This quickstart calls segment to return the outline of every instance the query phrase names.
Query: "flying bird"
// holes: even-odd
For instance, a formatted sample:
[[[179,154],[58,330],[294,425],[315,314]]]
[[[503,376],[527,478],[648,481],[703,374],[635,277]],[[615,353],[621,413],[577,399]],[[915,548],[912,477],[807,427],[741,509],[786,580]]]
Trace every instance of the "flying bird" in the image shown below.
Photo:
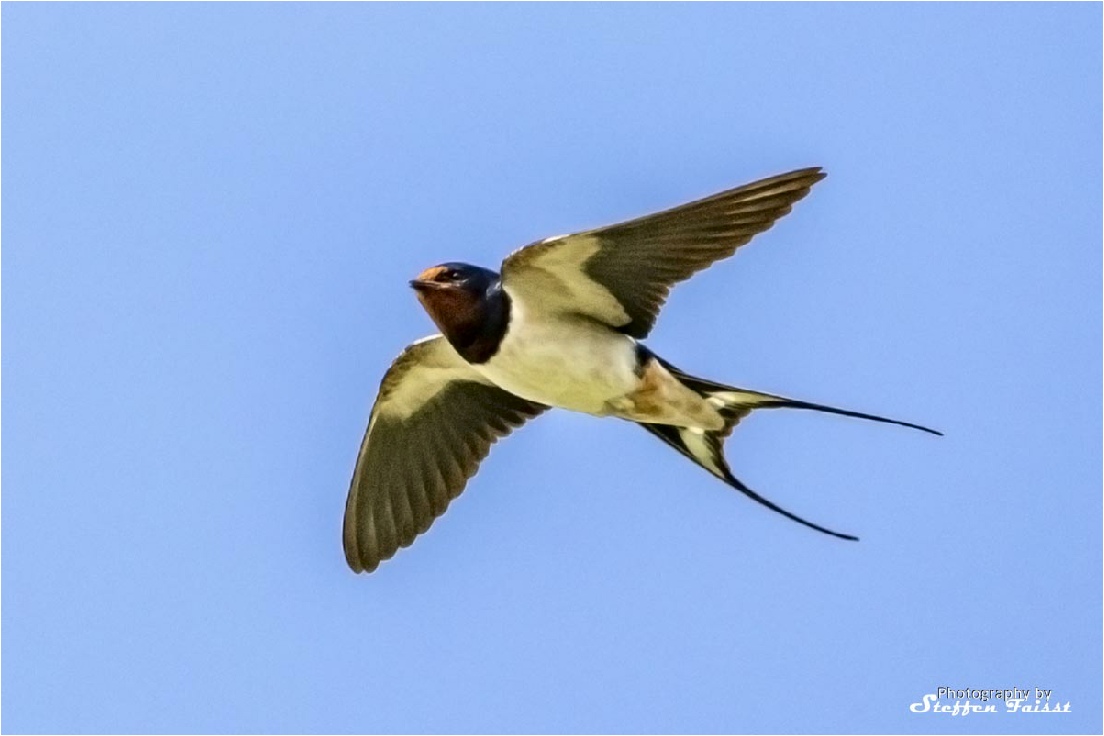
[[[754,409],[783,408],[808,409],[904,426],[935,434],[941,433],[919,425],[726,385],[686,374],[643,345],[672,287],[718,260],[726,258],[791,210],[825,174],[818,166],[774,176],[654,214],[602,228],[544,239],[516,250],[503,261],[500,272],[454,261],[427,269],[409,283],[440,333],[418,340],[404,350],[384,376],[356,462],[344,516],[343,541],[347,563],[356,572],[371,571],[425,531],[463,489],[495,441],[552,407],[634,422],[714,476],[764,506],[810,528],[843,539],[857,539],[807,521],[754,492],[733,475],[723,455],[723,444],[737,424]]]

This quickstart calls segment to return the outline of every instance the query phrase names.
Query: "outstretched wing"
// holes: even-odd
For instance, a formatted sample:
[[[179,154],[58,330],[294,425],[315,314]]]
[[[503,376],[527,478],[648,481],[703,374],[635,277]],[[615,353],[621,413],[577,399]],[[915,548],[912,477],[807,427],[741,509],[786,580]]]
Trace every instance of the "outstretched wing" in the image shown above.
[[[647,336],[672,287],[716,261],[731,256],[737,248],[769,228],[807,194],[812,186],[826,176],[817,166],[768,178],[655,214],[590,231],[548,239],[523,247],[506,258],[502,267],[504,285],[531,305],[539,305],[545,310],[585,314],[637,339]]]
[[[383,379],[357,459],[346,506],[343,539],[347,562],[355,572],[371,571],[425,531],[463,489],[494,442],[548,407],[527,401],[486,382],[439,334],[410,345],[394,362]]]

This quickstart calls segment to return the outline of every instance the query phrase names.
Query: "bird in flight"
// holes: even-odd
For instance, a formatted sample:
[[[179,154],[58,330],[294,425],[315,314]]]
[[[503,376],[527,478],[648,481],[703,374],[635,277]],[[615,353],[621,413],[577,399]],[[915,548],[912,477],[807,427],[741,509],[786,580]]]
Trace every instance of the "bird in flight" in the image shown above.
[[[843,539],[857,539],[802,519],[754,492],[733,475],[723,455],[723,444],[740,420],[756,409],[783,408],[809,409],[909,427],[934,434],[941,433],[919,425],[735,387],[686,374],[643,345],[672,287],[718,260],[726,258],[791,210],[825,174],[816,166],[774,176],[654,214],[594,230],[544,239],[515,251],[503,261],[500,272],[453,261],[427,269],[409,283],[440,333],[419,340],[404,349],[384,376],[356,462],[344,516],[343,541],[347,563],[356,572],[371,572],[426,530],[464,488],[495,441],[551,407],[632,421],[725,483],[768,508],[812,529]]]

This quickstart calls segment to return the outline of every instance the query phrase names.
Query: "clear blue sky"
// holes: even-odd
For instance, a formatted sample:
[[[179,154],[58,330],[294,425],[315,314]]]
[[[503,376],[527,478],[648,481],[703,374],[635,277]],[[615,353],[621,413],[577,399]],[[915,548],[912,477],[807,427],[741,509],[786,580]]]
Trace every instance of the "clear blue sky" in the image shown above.
[[[8,732],[403,731],[830,731],[1099,732],[1101,728],[1101,5],[687,6],[3,5],[3,725]],[[406,284],[423,267],[453,259],[495,267],[507,251],[537,238],[620,220],[784,170],[823,165],[830,175],[789,217],[736,256],[677,289],[648,344],[684,369],[722,381],[932,425],[947,437],[805,412],[770,412],[746,421],[729,443],[729,460],[745,483],[812,520],[862,537],[857,545],[824,537],[755,506],[630,424],[552,412],[497,446],[466,492],[424,538],[369,577],[350,574],[340,548],[340,526],[351,469],[380,376],[403,346],[433,330]],[[1070,715],[950,717],[909,713],[908,706],[939,686],[1051,688]]]

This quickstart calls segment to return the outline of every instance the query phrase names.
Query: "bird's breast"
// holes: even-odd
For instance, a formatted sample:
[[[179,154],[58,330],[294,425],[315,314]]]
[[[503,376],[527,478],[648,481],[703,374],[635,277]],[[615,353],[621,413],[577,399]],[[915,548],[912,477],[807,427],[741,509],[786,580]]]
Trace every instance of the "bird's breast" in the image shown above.
[[[511,295],[510,321],[498,350],[490,360],[473,367],[495,384],[523,398],[566,409],[594,414],[608,413],[608,403],[632,391],[637,384],[635,343],[632,339],[586,317],[558,313],[545,316]]]

